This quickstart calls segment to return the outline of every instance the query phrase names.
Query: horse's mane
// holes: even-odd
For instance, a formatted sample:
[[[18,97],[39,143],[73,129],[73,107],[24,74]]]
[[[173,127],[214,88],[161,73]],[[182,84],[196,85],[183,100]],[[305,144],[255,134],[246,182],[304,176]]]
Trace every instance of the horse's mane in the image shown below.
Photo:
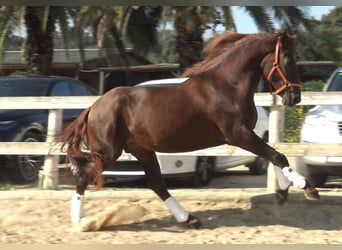
[[[221,35],[215,37],[207,46],[203,51],[205,55],[210,56],[215,56],[219,55],[223,51],[233,46],[235,42],[236,42],[248,35],[244,34],[232,32],[228,32]]]
[[[190,77],[198,74],[208,70],[221,62],[225,59],[228,53],[232,53],[244,46],[248,43],[265,36],[265,34],[244,34],[232,32],[228,32],[214,38],[209,44],[203,51],[206,55],[205,59],[189,68],[181,75],[184,77]]]

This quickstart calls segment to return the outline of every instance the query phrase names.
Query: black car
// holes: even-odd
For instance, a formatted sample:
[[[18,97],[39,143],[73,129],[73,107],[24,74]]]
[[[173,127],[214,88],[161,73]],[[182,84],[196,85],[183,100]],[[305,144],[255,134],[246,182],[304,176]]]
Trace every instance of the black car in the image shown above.
[[[0,77],[0,97],[26,97],[55,96],[92,96],[97,95],[96,91],[84,83],[72,78],[53,76],[28,76],[22,77]],[[0,110],[0,141],[5,142],[30,142],[45,141],[46,137],[46,130],[49,110]],[[8,156],[0,155],[0,168],[7,168],[13,181],[17,183],[28,183],[33,182],[37,179],[39,170],[42,165],[44,157],[40,156],[14,155]],[[68,123],[75,119],[83,110],[63,110],[63,124]]]

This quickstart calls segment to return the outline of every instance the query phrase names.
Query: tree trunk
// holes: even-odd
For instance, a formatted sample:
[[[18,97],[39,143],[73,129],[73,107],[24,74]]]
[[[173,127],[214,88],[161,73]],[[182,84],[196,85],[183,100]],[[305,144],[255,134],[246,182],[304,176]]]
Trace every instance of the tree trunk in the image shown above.
[[[47,75],[51,74],[52,65],[53,57],[53,34],[55,29],[54,24],[53,12],[51,10],[53,7],[50,8],[46,24],[44,24],[42,18],[39,14],[42,12],[44,7],[37,7],[27,6],[26,9],[25,18],[25,22],[27,30],[27,54],[28,64],[30,69],[30,73],[40,75]]]
[[[186,68],[202,60],[203,38],[202,39],[203,31],[202,22],[198,12],[197,11],[197,6],[193,6],[189,7],[176,7],[176,11],[175,28],[177,34],[176,39],[176,49],[178,53],[179,57],[180,71],[184,72]]]

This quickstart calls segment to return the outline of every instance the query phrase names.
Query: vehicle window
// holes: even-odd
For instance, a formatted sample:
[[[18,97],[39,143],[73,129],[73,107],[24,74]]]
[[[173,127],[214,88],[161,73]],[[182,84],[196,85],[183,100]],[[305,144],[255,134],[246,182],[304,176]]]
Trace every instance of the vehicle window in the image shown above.
[[[85,86],[76,82],[70,82],[70,86],[71,90],[73,96],[85,96],[94,95],[94,93],[93,93]]]
[[[45,91],[46,87],[46,83],[44,82],[40,82],[34,81],[36,82],[24,81],[1,81],[0,84],[0,96],[2,97],[6,97],[10,96],[15,97],[21,97],[38,96],[42,96]]]
[[[58,81],[60,82],[55,82],[51,90],[50,95],[53,96],[69,96],[71,95],[69,85],[67,81]]]
[[[338,72],[333,79],[327,89],[327,91],[342,91],[342,72]]]

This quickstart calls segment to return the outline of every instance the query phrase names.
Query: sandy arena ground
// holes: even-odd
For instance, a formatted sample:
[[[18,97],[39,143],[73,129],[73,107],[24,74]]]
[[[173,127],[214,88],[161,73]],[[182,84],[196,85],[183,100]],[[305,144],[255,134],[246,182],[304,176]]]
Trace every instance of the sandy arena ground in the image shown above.
[[[127,224],[122,224],[90,232],[81,232],[71,224],[69,217],[70,207],[70,198],[73,190],[69,187],[56,191],[49,191],[32,188],[23,188],[7,191],[0,191],[0,243],[12,244],[31,243],[71,243],[76,244],[119,243],[123,244],[130,243],[165,243],[169,244],[184,243],[320,243],[342,243],[342,215],[341,211],[342,197],[342,187],[321,188],[321,200],[317,202],[306,201],[300,190],[291,189],[289,202],[281,207],[275,201],[274,194],[268,194],[265,187],[239,187],[240,177],[227,176],[222,179],[217,178],[212,185],[204,189],[178,188],[169,190],[186,209],[201,220],[203,226],[199,229],[189,229],[176,223],[164,204],[147,188],[106,188],[99,191],[87,190],[85,206],[87,214],[90,218],[112,205],[119,204],[126,206],[139,205],[148,211],[146,215],[135,218]],[[240,178],[262,178],[245,176]],[[215,183],[224,183],[228,185],[215,185]]]

